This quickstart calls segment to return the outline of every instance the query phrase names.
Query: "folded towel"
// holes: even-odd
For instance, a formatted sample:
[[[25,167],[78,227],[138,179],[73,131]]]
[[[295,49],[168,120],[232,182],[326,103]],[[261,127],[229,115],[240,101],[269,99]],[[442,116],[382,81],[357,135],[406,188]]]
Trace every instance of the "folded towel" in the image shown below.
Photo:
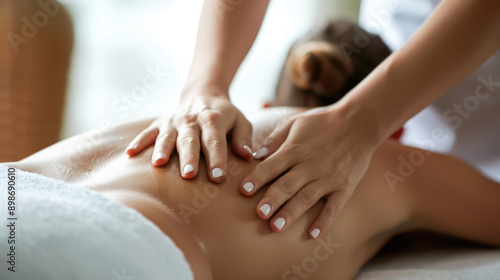
[[[105,280],[158,279],[173,279],[180,280],[194,279],[189,266],[182,253],[168,236],[138,212],[100,194],[77,186],[36,174],[15,170],[15,210],[8,210],[8,168],[0,165],[0,279],[47,280],[58,280],[101,279]]]

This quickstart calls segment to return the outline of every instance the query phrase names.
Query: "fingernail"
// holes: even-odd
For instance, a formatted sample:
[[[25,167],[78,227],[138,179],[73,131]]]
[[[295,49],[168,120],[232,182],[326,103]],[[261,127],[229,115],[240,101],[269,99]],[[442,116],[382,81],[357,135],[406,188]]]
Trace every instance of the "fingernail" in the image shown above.
[[[185,165],[183,169],[183,173],[184,175],[194,170],[194,169],[193,165],[189,164],[188,164],[186,165]]]
[[[264,215],[265,216],[267,217],[269,214],[271,210],[271,208],[269,204],[265,204],[263,205],[259,208],[260,210]]]
[[[129,144],[129,145],[126,149],[126,150],[130,150],[138,148],[137,147],[137,145],[133,144]]]
[[[160,152],[159,152],[155,153],[155,154],[153,158],[153,163],[163,158],[164,158],[164,154]]]
[[[259,159],[263,156],[267,154],[268,150],[266,147],[263,147],[261,148],[256,152],[252,154],[254,159]]]
[[[221,168],[214,168],[212,171],[212,176],[215,178],[217,178],[223,175],[223,172]]]
[[[254,187],[253,183],[249,182],[248,182],[244,184],[243,187],[247,192],[251,192],[254,188]]]
[[[247,145],[242,146],[245,148],[243,149],[246,149],[249,153],[249,154],[253,155],[253,150],[252,152],[251,148]]]
[[[320,229],[316,228],[311,231],[311,236],[315,239],[319,236],[320,232]]]
[[[283,228],[285,224],[285,219],[283,218],[279,218],[277,219],[272,223],[277,227],[275,228],[278,228],[279,230],[283,229]]]

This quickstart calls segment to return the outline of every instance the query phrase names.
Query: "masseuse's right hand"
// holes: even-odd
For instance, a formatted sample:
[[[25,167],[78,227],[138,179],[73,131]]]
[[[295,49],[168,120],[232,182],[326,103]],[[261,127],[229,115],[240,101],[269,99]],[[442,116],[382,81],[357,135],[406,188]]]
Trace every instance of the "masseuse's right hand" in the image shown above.
[[[247,159],[252,157],[251,148],[252,125],[244,116],[230,101],[227,91],[210,89],[205,87],[194,90],[184,91],[178,108],[173,115],[156,119],[151,125],[140,133],[129,145],[126,151],[130,157],[136,155],[151,145],[155,144],[152,160],[153,166],[163,166],[168,162],[171,155],[176,147],[179,155],[181,176],[186,179],[190,179],[196,176],[199,169],[200,149],[203,149],[206,161],[208,176],[212,182],[221,182],[225,179],[227,172],[227,140],[228,132],[232,140],[232,150],[241,157]]]

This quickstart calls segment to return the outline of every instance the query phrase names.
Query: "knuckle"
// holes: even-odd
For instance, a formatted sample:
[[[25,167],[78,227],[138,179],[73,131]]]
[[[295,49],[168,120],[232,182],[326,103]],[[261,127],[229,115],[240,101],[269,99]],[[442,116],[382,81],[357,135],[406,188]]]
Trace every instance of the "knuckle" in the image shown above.
[[[214,126],[221,120],[222,116],[222,114],[221,113],[209,110],[205,110],[200,113],[199,118],[201,123],[208,126]]]
[[[291,144],[289,148],[289,153],[286,154],[294,155],[299,158],[306,158],[306,156],[310,154],[310,144]]]
[[[335,218],[338,214],[339,208],[337,204],[333,203],[326,203],[323,209],[322,218],[325,223],[329,223],[331,221],[335,219]]]
[[[285,161],[292,161],[292,159],[296,158],[300,158],[301,156],[298,152],[297,154],[298,147],[301,145],[290,142],[284,142],[280,148],[278,149],[282,149],[280,154],[281,154]]]
[[[292,183],[288,180],[284,179],[286,180],[281,180],[279,184],[278,185],[278,190],[282,193],[288,197],[292,197],[294,194],[294,187]]]
[[[308,207],[312,206],[315,203],[313,195],[306,191],[300,191],[295,195],[295,199],[296,199],[299,206]]]
[[[194,137],[190,136],[183,136],[179,141],[180,146],[194,146],[196,143],[196,139]]]
[[[273,161],[267,161],[269,162],[265,162],[261,163],[260,168],[261,173],[265,176],[264,177],[268,179],[276,177],[279,169],[278,168],[278,164]]]
[[[198,117],[197,114],[188,113],[178,116],[177,119],[181,122],[179,123],[187,124],[191,124],[195,123]]]
[[[345,176],[344,183],[342,187],[341,188],[342,190],[353,189],[351,188],[355,185],[355,181],[354,178],[353,178],[349,176]]]
[[[186,163],[196,163],[198,160],[199,159],[195,156],[191,154],[187,154],[182,156],[182,161]]]
[[[343,192],[346,191],[351,188],[352,183],[353,185],[353,179],[348,176],[347,176],[344,174],[336,174],[338,175],[333,177],[330,183],[331,187],[331,188],[337,191]]]
[[[157,141],[162,142],[170,143],[174,141],[175,139],[173,135],[165,133],[160,133],[157,138]]]
[[[224,147],[224,143],[221,139],[215,138],[207,138],[209,139],[205,139],[204,142],[205,147],[209,150],[216,150],[223,149]]]

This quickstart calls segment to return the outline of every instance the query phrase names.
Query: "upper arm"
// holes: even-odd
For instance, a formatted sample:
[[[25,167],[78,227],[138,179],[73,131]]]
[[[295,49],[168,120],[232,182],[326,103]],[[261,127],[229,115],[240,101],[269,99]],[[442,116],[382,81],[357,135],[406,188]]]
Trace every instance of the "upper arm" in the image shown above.
[[[500,213],[500,184],[493,182],[471,167],[460,160],[444,155],[421,150],[414,148],[401,146],[400,154],[406,161],[408,170],[414,170],[410,175],[406,178],[413,205],[412,221],[418,227],[475,241],[500,246],[500,224],[498,220]],[[418,154],[425,155],[419,160]]]

